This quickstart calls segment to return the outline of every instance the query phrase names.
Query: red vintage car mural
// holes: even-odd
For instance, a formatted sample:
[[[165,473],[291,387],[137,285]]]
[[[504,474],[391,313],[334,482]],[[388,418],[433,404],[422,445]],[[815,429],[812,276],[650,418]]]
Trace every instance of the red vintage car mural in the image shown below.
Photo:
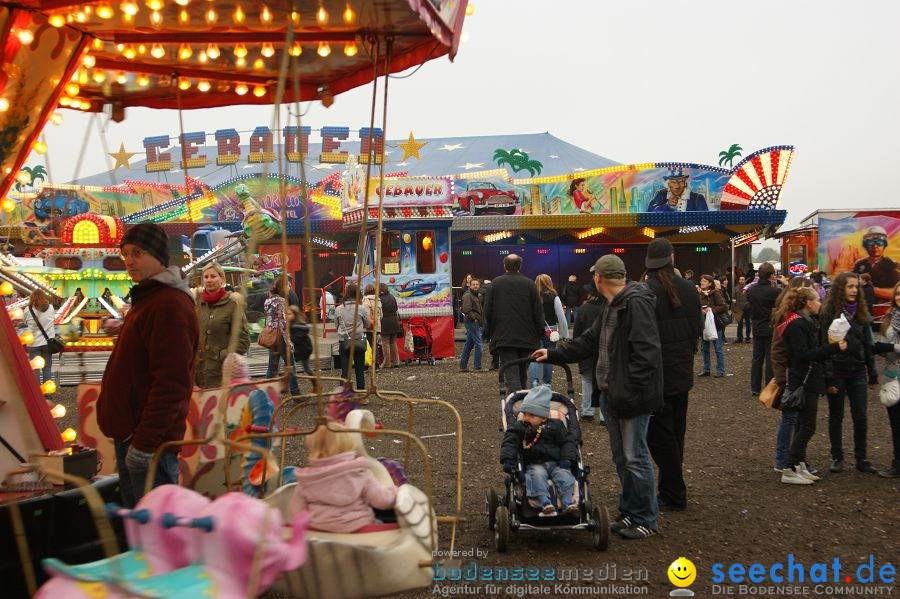
[[[465,192],[457,196],[456,201],[461,209],[473,215],[486,214],[514,214],[518,205],[518,198],[515,192],[511,190],[501,190],[495,184],[485,181],[472,181],[467,183]]]

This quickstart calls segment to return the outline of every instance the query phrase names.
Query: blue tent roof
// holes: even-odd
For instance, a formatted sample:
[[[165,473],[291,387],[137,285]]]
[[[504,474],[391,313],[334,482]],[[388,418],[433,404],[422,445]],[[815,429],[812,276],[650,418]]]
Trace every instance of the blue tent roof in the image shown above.
[[[541,163],[540,177],[554,176],[618,165],[619,163],[566,142],[548,133],[507,135],[431,138],[416,138],[417,142],[426,144],[419,150],[420,160],[410,156],[404,161],[404,150],[396,144],[406,142],[407,138],[386,141],[386,172],[408,171],[409,176],[444,175],[489,170],[499,168],[493,157],[497,149],[508,151],[518,149],[528,154],[529,159]],[[183,184],[184,172],[178,166],[180,159],[179,146],[174,146],[167,150],[172,155],[173,169],[167,172],[149,173],[145,171],[146,160],[133,161],[131,171],[120,169],[114,173],[116,180],[112,180],[108,171],[81,178],[72,183],[103,186],[119,183],[124,179],[175,184]],[[216,145],[208,145],[201,148],[201,153],[207,156],[209,163],[206,167],[187,169],[190,176],[212,186],[241,175],[263,172],[265,165],[247,162],[248,146],[241,146],[241,159],[236,165],[220,166],[215,165]],[[314,184],[344,167],[340,164],[320,163],[321,143],[309,143],[309,156],[305,163],[307,179]],[[359,141],[342,141],[340,149],[355,155],[359,153]],[[283,162],[286,174],[299,175],[299,165]],[[525,178],[532,176],[526,171],[514,172],[507,167],[510,177]],[[268,173],[278,172],[278,161],[268,164]],[[281,146],[275,146],[275,152],[281,151]]]

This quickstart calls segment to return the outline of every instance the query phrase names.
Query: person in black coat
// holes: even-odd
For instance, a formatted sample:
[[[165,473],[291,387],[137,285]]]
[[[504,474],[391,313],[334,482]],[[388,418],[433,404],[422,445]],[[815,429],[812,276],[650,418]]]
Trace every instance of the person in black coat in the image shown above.
[[[816,318],[821,308],[821,301],[816,291],[808,287],[800,287],[788,292],[793,296],[784,299],[790,303],[791,313],[777,329],[783,340],[787,362],[787,383],[782,400],[791,392],[802,386],[804,395],[802,405],[798,407],[798,427],[791,442],[787,468],[782,471],[781,483],[805,485],[813,483],[820,478],[810,473],[806,463],[806,448],[815,431],[818,397],[826,392],[821,361],[848,349],[845,339],[835,343],[819,344],[819,324]],[[782,410],[788,409],[782,404]]]
[[[694,285],[674,273],[674,248],[667,239],[657,238],[649,244],[645,264],[647,268],[647,284],[656,296],[655,316],[659,331],[662,356],[664,405],[650,421],[647,436],[649,450],[659,469],[658,501],[660,505],[674,509],[685,509],[687,505],[687,492],[682,470],[689,393],[693,386],[693,365],[703,327],[700,299]]]
[[[577,316],[577,312],[582,303],[586,300],[587,294],[584,287],[580,286],[577,281],[577,275],[571,274],[562,289],[562,299],[565,306],[566,317],[570,326],[574,323],[574,321]]]
[[[582,384],[581,420],[591,421],[595,416],[594,407],[599,405],[599,391],[594,383],[594,371],[597,360],[597,353],[595,352],[579,362],[579,372]],[[573,329],[573,338],[576,338],[591,328],[595,320],[600,316],[603,307],[607,301],[592,283],[583,287],[585,302],[579,308],[576,314]],[[601,412],[599,422],[604,423],[603,416]]]
[[[544,314],[541,300],[534,282],[520,273],[522,258],[515,254],[509,254],[503,259],[505,274],[494,279],[484,305],[485,335],[490,341],[491,350],[499,354],[500,366],[515,360],[529,357],[534,349],[539,347],[541,338],[544,334]],[[526,387],[528,369],[526,364],[520,364],[518,377],[511,368],[504,371],[507,392],[513,392]]]
[[[396,368],[400,366],[399,351],[397,344],[398,338],[403,335],[403,328],[399,318],[397,300],[390,292],[388,286],[384,283],[379,283],[379,298],[382,308],[381,333],[382,355],[382,363],[378,366],[382,368],[389,367]]]
[[[764,384],[773,378],[773,372],[771,362],[771,345],[773,333],[771,321],[772,311],[780,292],[773,279],[774,275],[774,267],[768,263],[763,263],[758,270],[759,280],[747,293],[747,300],[751,314],[753,342],[753,352],[750,377],[751,391],[753,396],[758,396]],[[765,381],[763,381],[763,368],[765,372]]]

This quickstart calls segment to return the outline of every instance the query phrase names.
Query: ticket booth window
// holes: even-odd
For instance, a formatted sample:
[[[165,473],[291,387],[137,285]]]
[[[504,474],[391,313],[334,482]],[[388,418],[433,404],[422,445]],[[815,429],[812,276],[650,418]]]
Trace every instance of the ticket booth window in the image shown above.
[[[400,274],[401,266],[401,241],[399,232],[384,232],[382,235],[381,258],[382,266],[382,274],[393,275]]]
[[[805,244],[790,244],[788,247],[788,259],[789,263],[807,263],[807,249]]]
[[[417,272],[421,274],[429,274],[436,272],[435,247],[435,236],[434,231],[419,231],[416,235],[416,258]]]

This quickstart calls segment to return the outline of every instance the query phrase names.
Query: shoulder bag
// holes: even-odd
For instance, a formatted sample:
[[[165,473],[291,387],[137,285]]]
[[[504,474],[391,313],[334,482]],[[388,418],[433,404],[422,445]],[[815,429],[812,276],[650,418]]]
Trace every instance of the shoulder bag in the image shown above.
[[[808,370],[800,386],[782,395],[781,408],[784,411],[798,411],[803,408],[806,400],[805,386],[815,363],[811,362]]]
[[[262,347],[272,350],[279,350],[280,331],[273,327],[265,327],[258,336],[258,344]]]
[[[52,338],[49,337],[41,324],[39,319],[35,313],[32,306],[28,308],[37,325],[47,342],[47,346],[51,354],[62,353],[65,347],[61,337],[55,336]]]
[[[777,384],[773,377],[759,395],[759,399],[763,406],[769,409],[781,409],[781,397],[785,389]]]

